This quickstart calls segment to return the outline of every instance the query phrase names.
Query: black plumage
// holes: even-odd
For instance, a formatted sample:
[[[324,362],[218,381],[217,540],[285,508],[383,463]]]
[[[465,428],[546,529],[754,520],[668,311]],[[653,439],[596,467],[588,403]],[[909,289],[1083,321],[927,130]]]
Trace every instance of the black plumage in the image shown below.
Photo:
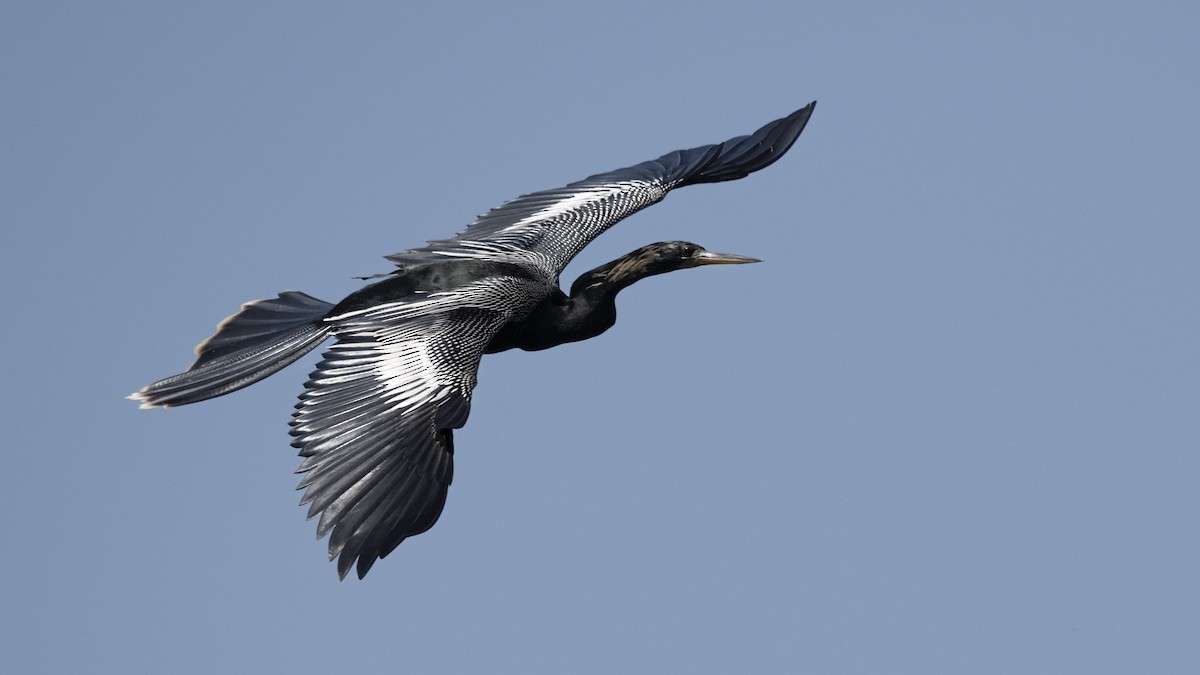
[[[801,135],[816,102],[749,135],[718,144],[677,151],[628,168],[600,174],[564,187],[522,196],[486,213],[454,237],[388,257],[399,269],[333,305],[296,291],[285,291],[276,298],[247,303],[196,349],[197,358],[187,371],[149,385],[130,397],[149,407],[172,407],[215,397],[252,384],[288,365],[332,336],[335,340],[307,382],[291,422],[292,445],[300,449],[303,496],[311,517],[320,515],[317,536],[330,535],[329,551],[343,577],[356,563],[359,577],[406,538],[428,530],[440,516],[453,475],[453,430],[465,425],[481,356],[513,348],[538,350],[599,335],[616,321],[615,295],[646,276],[702,265],[757,262],[754,258],[710,252],[686,241],[651,244],[579,276],[567,294],[559,288],[559,273],[586,244],[621,219],[662,199],[671,189],[694,184],[738,179],[779,159]]]

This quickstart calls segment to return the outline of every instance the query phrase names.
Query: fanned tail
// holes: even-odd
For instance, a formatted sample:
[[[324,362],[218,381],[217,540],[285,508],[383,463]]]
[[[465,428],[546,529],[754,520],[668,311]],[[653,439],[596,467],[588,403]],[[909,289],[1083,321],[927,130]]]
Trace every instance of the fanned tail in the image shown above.
[[[239,312],[221,322],[215,334],[196,347],[197,360],[186,371],[151,384],[128,397],[142,402],[141,408],[180,406],[223,395],[250,385],[280,370],[321,344],[330,334],[331,327],[321,321],[335,305],[296,291],[283,291],[276,299],[258,300],[244,304]]]

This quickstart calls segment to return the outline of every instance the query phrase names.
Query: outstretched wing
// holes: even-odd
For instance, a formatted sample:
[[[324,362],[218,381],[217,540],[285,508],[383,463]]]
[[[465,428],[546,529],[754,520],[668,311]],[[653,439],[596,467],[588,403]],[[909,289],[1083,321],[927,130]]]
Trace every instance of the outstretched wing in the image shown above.
[[[424,259],[431,253],[455,256],[490,255],[502,250],[523,250],[544,256],[559,273],[580,250],[609,227],[639,210],[662,200],[671,189],[693,184],[734,180],[771,165],[789,149],[803,130],[815,107],[816,101],[784,118],[771,122],[750,135],[737,137],[719,144],[674,151],[656,159],[625,168],[596,175],[560,188],[523,195],[484,214],[451,239],[430,241],[428,246],[387,257],[400,266]]]
[[[449,293],[433,294],[424,299],[384,304],[330,318],[337,340],[311,375],[292,420],[293,443],[305,458],[297,472],[307,473],[299,487],[307,489],[301,503],[310,503],[309,518],[319,514],[318,538],[328,533],[330,558],[338,557],[338,574],[344,577],[357,560],[357,575],[362,578],[377,559],[386,556],[405,538],[429,530],[440,515],[453,474],[453,430],[465,425],[480,359],[488,342],[509,316],[490,301],[521,280],[491,278]]]

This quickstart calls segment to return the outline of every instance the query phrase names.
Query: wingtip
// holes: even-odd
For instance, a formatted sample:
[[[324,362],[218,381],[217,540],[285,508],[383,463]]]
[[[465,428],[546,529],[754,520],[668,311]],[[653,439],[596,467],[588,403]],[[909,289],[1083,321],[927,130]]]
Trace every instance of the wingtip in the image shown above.
[[[817,101],[815,99],[803,107],[798,109],[778,122],[783,122],[790,126],[798,123],[801,133],[815,109]]]
[[[807,124],[808,119],[810,118],[816,107],[817,101],[813,100],[808,104],[788,116],[788,119],[795,121],[799,120],[803,120],[803,124]],[[801,130],[804,128],[801,125]]]
[[[339,578],[339,581],[344,581],[350,570],[354,568],[354,558],[342,554],[337,561],[337,570]],[[331,556],[331,562],[333,559]]]

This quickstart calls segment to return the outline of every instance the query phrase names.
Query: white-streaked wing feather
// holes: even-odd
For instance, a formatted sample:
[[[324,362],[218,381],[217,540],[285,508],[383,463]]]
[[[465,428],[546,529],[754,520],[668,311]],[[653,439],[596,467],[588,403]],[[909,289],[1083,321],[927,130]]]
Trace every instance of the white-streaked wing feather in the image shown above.
[[[453,472],[452,430],[465,424],[480,359],[489,340],[510,317],[512,297],[523,295],[519,285],[533,282],[509,277],[491,277],[453,292],[431,294],[423,299],[387,303],[330,318],[337,340],[311,375],[292,420],[293,443],[305,459],[297,471],[307,473],[300,486],[306,490],[301,503],[310,503],[310,517],[320,514],[318,537],[330,533],[330,557],[339,557],[339,573],[343,575],[358,561],[359,576],[406,538],[431,527],[440,513]]]

